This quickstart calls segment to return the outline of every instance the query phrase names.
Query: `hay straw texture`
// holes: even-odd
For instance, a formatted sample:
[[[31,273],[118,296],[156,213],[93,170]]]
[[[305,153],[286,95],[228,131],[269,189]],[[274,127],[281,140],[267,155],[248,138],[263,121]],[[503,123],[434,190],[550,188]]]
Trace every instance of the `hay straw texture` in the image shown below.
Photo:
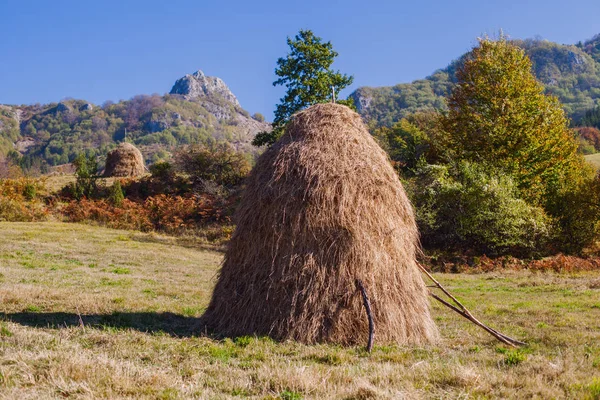
[[[145,167],[142,154],[136,147],[129,143],[121,143],[118,147],[107,154],[104,176],[111,177],[130,177],[142,175],[145,173]]]
[[[355,279],[361,279],[370,298],[375,326],[375,343],[422,344],[437,339],[437,329],[431,318],[426,288],[415,262],[418,234],[411,205],[387,156],[367,131],[358,114],[343,105],[317,104],[295,115],[283,137],[260,157],[247,182],[247,188],[237,212],[237,227],[229,244],[211,302],[202,320],[207,330],[226,336],[249,335],[268,335],[279,340],[291,339],[306,343],[329,342],[347,345],[366,344],[368,336],[368,320]]]

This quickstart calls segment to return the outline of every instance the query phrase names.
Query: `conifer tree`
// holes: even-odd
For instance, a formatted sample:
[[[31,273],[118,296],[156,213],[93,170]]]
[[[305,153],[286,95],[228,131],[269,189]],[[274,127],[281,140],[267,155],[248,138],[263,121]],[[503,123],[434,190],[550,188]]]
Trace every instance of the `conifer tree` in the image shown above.
[[[286,57],[278,59],[275,73],[279,78],[272,84],[276,86],[281,85],[287,87],[287,92],[276,107],[274,120],[272,124],[273,128],[272,132],[261,132],[254,138],[253,145],[260,146],[273,144],[283,133],[286,124],[294,113],[316,103],[331,101],[332,87],[338,92],[353,83],[353,77],[330,69],[338,53],[333,48],[331,42],[325,42],[309,30],[300,30],[293,40],[288,37],[287,42],[291,50]],[[346,103],[349,101],[338,101],[338,103]]]

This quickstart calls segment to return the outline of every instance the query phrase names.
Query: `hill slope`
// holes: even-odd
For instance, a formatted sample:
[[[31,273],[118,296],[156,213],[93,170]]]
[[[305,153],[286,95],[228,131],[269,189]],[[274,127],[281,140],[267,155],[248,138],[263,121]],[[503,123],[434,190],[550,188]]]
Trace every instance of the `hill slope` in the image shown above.
[[[563,45],[543,40],[516,40],[512,42],[524,49],[532,61],[534,74],[545,86],[548,93],[557,96],[563,104],[568,115],[575,121],[581,120],[586,111],[600,105],[600,34],[590,40],[576,45]],[[361,87],[351,94],[362,116],[372,125],[390,125],[410,113],[421,110],[446,109],[445,98],[449,93],[456,81],[455,72],[465,54],[445,68],[437,71],[424,79],[388,87]]]
[[[38,164],[56,165],[71,162],[79,152],[84,151],[103,155],[118,142],[126,139],[138,145],[149,162],[164,157],[178,145],[193,143],[229,142],[239,149],[250,152],[256,151],[250,144],[256,133],[270,128],[268,124],[253,119],[240,105],[236,97],[220,78],[206,76],[200,71],[177,80],[168,95],[138,95],[129,100],[116,103],[108,102],[100,107],[82,100],[65,100],[45,105],[11,106],[0,106],[0,154],[12,153],[16,157],[23,157],[22,161],[25,165]]]

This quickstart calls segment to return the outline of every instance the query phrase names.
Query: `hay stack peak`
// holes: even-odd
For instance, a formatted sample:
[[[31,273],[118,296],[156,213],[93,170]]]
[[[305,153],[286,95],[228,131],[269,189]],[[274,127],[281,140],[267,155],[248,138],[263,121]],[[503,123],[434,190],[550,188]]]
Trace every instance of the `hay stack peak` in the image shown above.
[[[426,288],[415,262],[418,234],[411,205],[396,174],[385,153],[376,143],[366,129],[359,115],[343,105],[317,104],[294,116],[283,137],[260,157],[247,182],[247,188],[236,215],[237,227],[229,244],[211,302],[202,320],[207,329],[221,335],[268,335],[279,340],[291,339],[307,343],[329,342],[347,345],[366,343],[368,335],[368,323],[356,279],[362,280],[371,301],[377,343],[419,344],[434,341],[437,337],[437,330],[431,318]]]
[[[133,177],[142,175],[146,172],[142,153],[134,145],[125,142],[118,145],[118,147],[107,154],[104,176],[109,177]]]

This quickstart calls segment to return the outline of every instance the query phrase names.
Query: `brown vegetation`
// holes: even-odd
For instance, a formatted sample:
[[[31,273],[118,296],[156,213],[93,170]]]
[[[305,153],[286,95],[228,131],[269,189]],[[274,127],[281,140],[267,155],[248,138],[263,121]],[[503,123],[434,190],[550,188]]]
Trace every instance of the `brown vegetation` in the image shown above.
[[[595,151],[600,151],[600,130],[596,128],[592,127],[579,127],[574,129],[575,130],[580,139],[586,143],[592,146]]]
[[[147,198],[143,201],[137,202],[126,199],[119,205],[115,205],[106,200],[93,200],[83,199],[79,201],[72,201],[60,211],[69,222],[92,222],[112,228],[132,230],[149,231],[153,230],[175,234],[187,232],[214,223],[220,223],[225,226],[229,223],[229,219],[221,205],[214,197],[204,195],[192,197],[158,195]]]
[[[558,255],[547,257],[540,259],[522,259],[509,256],[505,256],[492,258],[485,256],[469,256],[447,257],[426,257],[425,264],[435,271],[449,273],[477,273],[508,271],[532,271],[566,273],[571,273],[587,271],[600,271],[600,257],[580,257],[558,254]]]
[[[363,282],[371,302],[375,327],[376,343],[426,343],[437,339],[437,330],[430,316],[426,289],[415,261],[417,234],[413,211],[400,182],[386,155],[370,135],[358,115],[345,106],[330,104],[319,104],[295,115],[282,138],[262,156],[248,179],[246,190],[237,213],[237,228],[229,245],[212,300],[203,318],[207,328],[223,335],[269,335],[277,339],[292,339],[306,343],[329,342],[344,344],[367,343],[368,325],[361,297],[356,285],[357,279]]]

